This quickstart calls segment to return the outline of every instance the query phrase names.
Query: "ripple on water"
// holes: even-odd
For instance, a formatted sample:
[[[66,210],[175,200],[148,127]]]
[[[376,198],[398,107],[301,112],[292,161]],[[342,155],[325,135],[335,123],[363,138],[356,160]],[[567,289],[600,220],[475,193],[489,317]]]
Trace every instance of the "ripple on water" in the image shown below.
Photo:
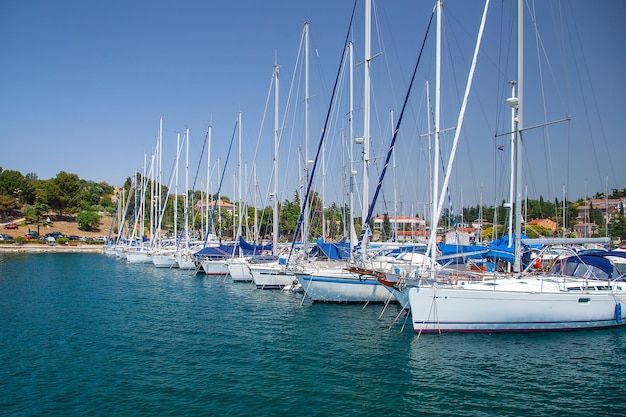
[[[559,415],[622,414],[622,396],[626,378],[626,333],[624,329],[568,333],[517,335],[424,335],[418,338],[408,329],[400,333],[402,322],[392,324],[398,308],[392,305],[381,320],[382,305],[345,305],[301,303],[301,294],[257,290],[252,286],[180,271],[132,265],[94,254],[41,254],[7,256],[0,263],[0,364],[0,411],[12,415],[292,415],[305,416],[357,414],[364,415]]]

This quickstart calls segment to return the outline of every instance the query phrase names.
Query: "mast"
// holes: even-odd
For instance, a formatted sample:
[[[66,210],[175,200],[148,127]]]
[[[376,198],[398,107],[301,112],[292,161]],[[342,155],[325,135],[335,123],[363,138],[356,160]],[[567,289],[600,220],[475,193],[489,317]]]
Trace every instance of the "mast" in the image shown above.
[[[257,218],[257,202],[258,182],[256,170],[256,162],[254,162],[253,165],[254,188],[253,205],[254,203],[254,223],[253,227],[254,229],[253,233],[253,237],[255,244],[259,241],[258,219]]]
[[[510,155],[510,165],[511,169],[510,176],[509,198],[508,239],[508,248],[512,247],[513,243],[512,241],[513,233],[513,204],[515,185],[514,167],[515,165],[515,144],[516,134],[515,129],[516,117],[516,113],[518,105],[517,99],[515,95],[515,89],[516,81],[511,81],[511,85],[512,91],[509,105],[512,107],[511,112],[511,131],[510,144],[511,148]]]
[[[279,235],[278,212],[278,165],[277,161],[279,141],[279,67],[276,63],[274,67],[275,88],[274,113],[274,156],[273,163],[274,173],[273,206],[273,221],[272,246],[274,255],[278,255],[278,239]]]
[[[239,148],[238,157],[238,210],[239,212],[237,233],[238,237],[242,236],[243,218],[242,186],[242,127],[241,122],[242,116],[241,112],[238,112],[238,144]]]
[[[180,133],[177,133],[176,152],[175,175],[175,191],[174,196],[175,194],[174,205],[174,236],[175,244],[177,247],[179,242],[178,227],[178,190],[179,168],[180,142]]]
[[[327,232],[326,228],[325,205],[326,198],[325,191],[325,178],[326,174],[325,153],[326,144],[325,141],[322,145],[322,182],[321,207],[322,211],[321,215],[322,221],[322,238],[325,243],[326,240]]]
[[[161,214],[162,206],[162,116],[160,119],[159,140],[158,151],[158,176],[157,189],[158,195],[157,199],[158,203],[158,211],[159,215],[157,219],[158,223],[157,230],[158,240],[158,244],[161,245],[161,233],[162,223],[161,225],[162,218]]]
[[[208,236],[210,232],[209,227],[209,208],[211,196],[210,197],[211,185],[210,187],[211,180],[210,176],[211,160],[211,136],[212,126],[209,124],[207,134],[207,174],[206,195],[205,218],[206,227],[206,231],[205,236]]]
[[[516,165],[515,167],[516,177],[515,214],[515,239],[513,272],[517,273],[521,272],[521,233],[522,207],[522,153],[523,155],[521,132],[523,125],[523,28],[523,16],[524,0],[518,0],[518,19],[517,23],[518,27],[517,40],[517,65],[518,101],[516,123]]]
[[[393,229],[394,233],[393,242],[398,241],[398,212],[397,189],[397,177],[396,154],[394,146],[393,155],[393,172],[394,194],[394,225]],[[393,110],[390,110],[391,133],[392,139],[394,134],[394,114]]]
[[[144,151],[144,165],[143,165],[141,182],[142,186],[142,193],[144,197],[141,201],[141,223],[142,227],[141,231],[142,235],[142,240],[145,233],[145,211],[146,207],[145,200],[145,187],[147,186],[146,175],[146,171],[147,155]]]
[[[349,157],[350,161],[349,166],[350,172],[349,183],[349,222],[350,248],[350,260],[354,261],[354,254],[352,249],[357,242],[357,238],[354,223],[354,187],[356,171],[354,169],[354,125],[353,121],[354,101],[354,71],[353,42],[348,42],[349,54],[349,100],[350,104],[349,115]]]
[[[363,143],[363,183],[362,210],[363,228],[369,227],[365,222],[369,208],[369,190],[368,186],[369,170],[369,152],[370,130],[370,102],[371,76],[370,72],[371,56],[371,0],[365,0],[365,36],[364,43],[365,47],[364,56],[364,106]],[[362,256],[365,256],[367,249],[366,245],[361,245]]]
[[[437,0],[436,5],[437,14],[436,37],[436,67],[435,90],[435,110],[434,133],[434,146],[432,158],[433,159],[431,216],[431,231],[429,239],[429,253],[431,264],[431,273],[434,273],[434,268],[436,257],[436,241],[438,217],[437,211],[439,182],[439,166],[440,114],[441,68],[441,27],[442,15],[441,17],[442,4],[442,0]]]
[[[189,142],[190,138],[189,133],[189,127],[186,130],[186,149],[185,172],[185,187],[184,210],[185,244],[185,248],[188,249],[189,245],[189,189],[188,185],[189,153]]]
[[[562,237],[565,238],[566,236],[566,229],[565,231],[566,225],[566,186],[564,183],[562,188],[563,192],[562,211],[562,220],[563,218],[562,227]]]
[[[305,125],[304,129],[305,141],[305,184],[309,183],[310,172],[309,149],[309,23],[305,22],[304,30],[305,36],[305,94]],[[308,201],[304,208],[304,217],[302,238],[305,254],[308,250],[309,220],[310,213]],[[303,195],[301,197],[302,201],[304,201]]]
[[[222,230],[222,210],[221,197],[219,188],[218,187],[218,192],[216,198],[216,202],[219,206],[218,210],[218,215],[219,235],[218,237],[221,242]],[[221,170],[221,159],[219,156],[217,160],[218,180],[218,184],[221,184],[221,179],[222,175]]]

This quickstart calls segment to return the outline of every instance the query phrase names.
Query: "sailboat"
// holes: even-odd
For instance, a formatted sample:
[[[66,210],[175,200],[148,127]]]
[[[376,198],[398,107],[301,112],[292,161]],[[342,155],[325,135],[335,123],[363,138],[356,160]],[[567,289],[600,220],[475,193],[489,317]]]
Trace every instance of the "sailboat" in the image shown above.
[[[207,225],[203,247],[193,254],[198,269],[201,267],[205,274],[211,276],[228,276],[229,272],[228,267],[228,259],[233,258],[238,251],[238,242],[229,242],[225,244],[219,241],[213,239],[210,232],[215,212],[219,199],[223,178],[222,172],[218,189],[218,197],[214,202],[211,216],[211,220]],[[239,143],[239,148],[241,151],[241,137],[242,133],[241,122],[241,112],[238,112],[236,127],[238,131]],[[230,149],[234,140],[234,131],[226,161],[225,170],[230,154]],[[241,199],[238,204],[241,213]],[[240,156],[239,161],[242,161]]]
[[[151,252],[151,259],[154,266],[158,268],[178,268],[178,263],[176,258],[178,235],[178,184],[179,160],[181,148],[180,145],[180,134],[177,135],[176,150],[176,155],[174,167],[175,177],[174,210],[174,242],[170,239],[161,239],[159,234],[159,239],[156,245]],[[185,140],[187,140],[189,135],[189,129],[187,129]],[[166,206],[163,207],[161,218]],[[170,188],[168,185],[168,198]],[[161,219],[158,223],[161,224]]]
[[[145,243],[144,234],[144,219],[147,199],[146,194],[148,183],[148,179],[144,174],[141,179],[140,196],[137,202],[135,221],[129,243],[126,248],[126,262],[143,264],[152,263],[149,248]],[[160,117],[159,128],[159,135],[157,139],[156,149],[152,156],[150,165],[151,179],[151,192],[155,192],[154,184],[155,168],[155,163],[158,163],[157,169],[159,169],[157,186],[158,198],[151,194],[150,203],[150,245],[153,245],[155,241],[154,213],[160,211],[161,195],[161,167],[163,120]],[[140,239],[137,245],[135,241],[137,237]]]
[[[372,202],[369,202],[369,166],[370,162],[369,149],[371,108],[370,103],[371,86],[370,67],[372,59],[371,50],[371,1],[365,0],[365,58],[363,62],[364,74],[363,136],[357,142],[363,145],[363,192],[362,211],[364,220],[360,239],[357,246],[360,250],[360,259],[354,259],[354,251],[351,249],[351,259],[308,262],[296,270],[296,276],[306,296],[315,302],[360,303],[378,302],[387,303],[395,300],[395,295],[389,292],[377,279],[375,271],[395,271],[399,266],[411,262],[414,247],[407,247],[394,243],[390,246],[372,250],[367,243],[368,237],[367,231],[373,208],[384,177],[384,169]],[[351,109],[352,113],[352,44],[348,43],[350,59]],[[397,131],[396,127],[387,158],[386,165],[392,153]],[[350,128],[352,140],[352,123]],[[351,219],[351,229],[353,224]]]
[[[518,0],[518,80],[518,97],[510,102],[516,110],[516,147],[515,257],[512,275],[478,281],[460,280],[455,282],[438,279],[434,274],[428,279],[422,280],[420,285],[407,289],[413,326],[416,333],[466,332],[523,332],[589,329],[611,327],[622,325],[622,303],[626,301],[626,284],[619,275],[607,274],[601,277],[594,276],[589,269],[581,268],[581,275],[574,276],[566,274],[565,268],[554,270],[544,275],[521,274],[521,189],[522,133],[524,129],[522,122],[523,98],[523,19],[524,0]]]
[[[247,262],[247,267],[250,274],[255,285],[258,289],[282,289],[295,283],[295,276],[290,272],[286,271],[284,262],[279,259],[279,226],[278,203],[278,159],[279,137],[279,66],[275,64],[273,73],[274,91],[274,134],[273,183],[273,193],[271,194],[273,206],[272,212],[273,216],[272,222],[273,226],[272,237],[272,256],[269,258],[257,258],[251,262]],[[308,31],[308,24],[305,24],[305,32]]]

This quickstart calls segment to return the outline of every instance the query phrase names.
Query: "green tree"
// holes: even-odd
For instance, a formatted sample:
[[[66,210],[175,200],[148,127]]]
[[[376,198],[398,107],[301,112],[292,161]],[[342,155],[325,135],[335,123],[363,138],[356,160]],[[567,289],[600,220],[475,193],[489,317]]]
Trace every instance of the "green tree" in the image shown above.
[[[13,170],[8,170],[0,172],[0,195],[13,197],[17,202],[22,204],[27,203],[32,198],[33,192],[31,184],[19,171]]]
[[[81,182],[77,174],[70,174],[64,171],[60,171],[52,181],[55,183],[59,191],[58,197],[56,201],[60,217],[65,210],[71,212],[80,207],[80,198]]]
[[[391,227],[389,217],[387,213],[383,213],[383,238],[388,240],[391,235]]]
[[[6,213],[7,214],[18,207],[16,199],[12,196],[8,195],[0,195],[0,212]]]
[[[100,222],[100,218],[99,214],[93,211],[82,211],[77,215],[76,220],[77,221],[79,230],[88,231],[93,231],[98,229]]]
[[[38,181],[37,186],[36,196],[37,194],[37,200],[45,204],[51,209],[56,211],[61,212],[64,206],[60,198],[60,190],[55,181],[49,180]]]
[[[300,214],[300,199],[297,191],[293,202],[287,200],[282,203],[279,208],[279,226],[280,234],[289,240],[293,239]]]
[[[622,241],[626,239],[626,219],[623,213],[618,213],[611,221],[609,225],[610,229],[610,236],[614,239],[618,238],[622,240]]]

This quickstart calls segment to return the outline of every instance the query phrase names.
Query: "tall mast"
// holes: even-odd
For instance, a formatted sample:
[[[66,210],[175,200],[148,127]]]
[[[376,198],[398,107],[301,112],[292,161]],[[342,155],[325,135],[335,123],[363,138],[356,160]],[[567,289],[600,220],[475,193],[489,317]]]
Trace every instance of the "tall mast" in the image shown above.
[[[174,205],[174,234],[175,244],[177,247],[179,242],[178,225],[178,190],[179,168],[180,142],[180,133],[177,133],[176,151],[175,174],[175,191],[174,196],[175,194]]]
[[[185,172],[185,193],[184,204],[185,240],[185,247],[188,248],[189,246],[189,187],[188,183],[189,157],[189,144],[190,136],[189,127],[186,130],[186,149]]]
[[[511,168],[510,179],[509,202],[509,209],[508,248],[512,247],[513,225],[514,221],[513,210],[513,204],[515,185],[515,173],[514,169],[515,163],[515,148],[516,134],[515,130],[517,105],[517,100],[515,94],[515,89],[516,81],[511,81],[512,94],[510,99],[512,104],[511,115],[511,132],[510,144],[511,148],[510,155],[510,164]]]
[[[327,232],[326,228],[325,205],[326,198],[325,189],[325,178],[326,174],[325,153],[326,144],[325,141],[322,145],[322,187],[321,202],[322,216],[321,214],[322,222],[322,238],[325,243],[326,240]]]
[[[397,189],[396,151],[394,146],[393,153],[393,173],[394,195],[394,225],[393,229],[394,233],[393,241],[398,241],[398,212]],[[394,114],[393,110],[390,110],[390,117],[391,133],[392,139],[394,134]]]
[[[304,30],[305,38],[305,54],[304,58],[305,62],[305,125],[304,129],[305,141],[305,184],[309,183],[310,172],[309,153],[309,23],[305,22]],[[305,253],[307,253],[308,245],[307,246],[309,230],[309,216],[310,214],[308,201],[304,208],[304,214],[303,231],[302,236]],[[304,201],[303,196],[299,197]]]
[[[353,42],[348,42],[349,54],[349,81],[350,85],[349,90],[350,111],[349,116],[349,157],[350,161],[349,166],[350,171],[349,198],[349,223],[350,245],[351,249],[356,244],[357,240],[354,224],[354,185],[356,172],[354,169],[354,125],[353,121],[354,101],[354,71]],[[350,250],[350,259],[354,260],[354,254],[352,250]]]
[[[441,17],[442,4],[442,0],[437,0],[436,5],[437,14],[436,37],[436,67],[435,90],[435,110],[434,133],[434,146],[432,158],[433,164],[432,181],[431,231],[429,239],[429,253],[432,267],[431,270],[434,274],[434,265],[436,257],[436,234],[438,218],[437,208],[439,192],[439,169],[440,113],[441,70],[440,66],[441,62],[441,27],[442,15]]]
[[[158,198],[157,197],[158,205],[158,209],[157,213],[159,213],[157,217],[158,225],[158,242],[160,245],[161,237],[161,224],[162,218],[161,214],[162,206],[162,140],[162,116],[160,119],[159,140],[158,151],[158,182],[157,186]]]
[[[370,73],[371,53],[371,0],[365,0],[365,38],[364,43],[365,47],[364,56],[364,117],[363,140],[363,184],[362,207],[362,215],[363,222],[365,222],[369,209],[369,191],[368,187],[369,169],[369,153],[370,131],[370,99],[371,77]],[[364,256],[367,250],[366,245],[362,245],[362,252]],[[369,226],[363,223],[364,229]]]
[[[211,190],[211,185],[210,187],[211,179],[210,175],[211,163],[211,134],[212,126],[209,124],[207,134],[207,173],[206,196],[205,217],[206,231],[205,236],[208,236],[210,232],[209,227],[209,209],[211,198],[210,194]]]
[[[523,126],[523,29],[524,19],[523,21],[524,0],[518,0],[518,27],[517,66],[518,102],[516,126],[516,134],[517,138],[516,145],[516,181],[515,216],[515,253],[513,271],[517,273],[521,272],[521,239],[522,201],[522,154],[523,154],[521,133]]]
[[[217,203],[219,206],[217,212],[218,210],[219,237],[220,242],[221,241],[222,231],[222,210],[221,197],[219,187],[218,188],[218,193],[216,197]],[[221,184],[221,159],[222,158],[218,157],[217,162],[217,172],[218,176],[217,181],[218,184]]]
[[[242,236],[243,216],[242,188],[242,127],[241,122],[242,116],[241,112],[238,112],[238,144],[239,148],[238,161],[238,208],[239,214],[238,227],[237,232],[238,236]]]
[[[273,161],[274,167],[274,179],[273,202],[273,238],[272,242],[274,255],[278,254],[278,239],[279,235],[278,214],[278,161],[277,163],[279,140],[279,67],[276,63],[274,67],[275,94],[274,111],[274,157]]]

